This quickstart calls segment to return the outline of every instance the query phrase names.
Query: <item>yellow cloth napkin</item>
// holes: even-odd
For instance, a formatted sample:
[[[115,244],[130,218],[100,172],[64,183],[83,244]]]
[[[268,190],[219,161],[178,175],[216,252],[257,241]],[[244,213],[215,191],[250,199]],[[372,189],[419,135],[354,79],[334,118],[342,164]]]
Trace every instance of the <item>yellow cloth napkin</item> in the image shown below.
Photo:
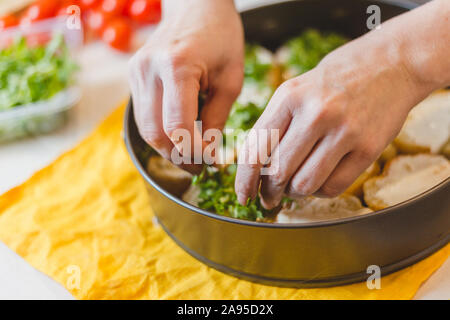
[[[322,289],[294,289],[273,287],[256,284],[226,275],[202,264],[183,251],[156,225],[152,224],[152,212],[143,181],[128,156],[121,138],[122,121],[124,106],[116,111],[89,137],[77,147],[63,155],[51,165],[38,172],[24,184],[11,190],[0,197],[0,239],[32,265],[64,285],[76,298],[85,299],[396,299],[408,299],[413,297],[419,287],[450,255],[450,244],[428,258],[406,269],[381,278],[381,290],[369,290],[365,283]]]

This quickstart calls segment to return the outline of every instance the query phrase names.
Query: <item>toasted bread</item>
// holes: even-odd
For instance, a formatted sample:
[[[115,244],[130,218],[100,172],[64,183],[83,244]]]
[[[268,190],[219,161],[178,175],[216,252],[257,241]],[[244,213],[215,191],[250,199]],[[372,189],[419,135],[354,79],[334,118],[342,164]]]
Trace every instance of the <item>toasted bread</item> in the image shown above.
[[[412,154],[425,152],[438,153],[450,137],[450,90],[441,90],[431,95],[411,110],[402,129],[394,142],[398,149],[403,152]]]
[[[152,178],[162,187],[166,190],[173,194],[177,196],[181,196],[191,183],[192,179],[192,175],[188,172],[181,169],[169,161],[157,155],[151,156],[147,164],[147,171]]]
[[[355,216],[365,214],[371,212],[371,209],[363,207],[359,199],[354,196],[344,194],[334,198],[319,198],[311,196],[301,199],[295,200],[282,208],[276,217],[275,222],[280,223],[292,223],[313,222],[331,220]]]
[[[415,155],[405,155],[399,156],[389,162],[385,167],[381,176],[369,179],[363,184],[364,199],[368,206],[374,210],[378,210],[398,204],[422,193],[438,184],[450,176],[450,161],[444,157],[439,155],[425,154],[419,154]]]
[[[365,181],[374,176],[378,175],[380,171],[380,167],[378,163],[376,162],[375,162],[367,168],[353,183],[351,186],[346,189],[344,193],[349,194],[351,194],[361,198],[363,195],[363,185]]]

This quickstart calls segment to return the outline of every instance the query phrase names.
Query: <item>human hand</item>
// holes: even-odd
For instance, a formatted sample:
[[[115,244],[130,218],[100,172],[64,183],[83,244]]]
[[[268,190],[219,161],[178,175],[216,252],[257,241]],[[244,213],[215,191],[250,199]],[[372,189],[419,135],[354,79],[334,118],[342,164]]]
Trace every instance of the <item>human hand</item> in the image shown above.
[[[163,20],[148,40],[147,44],[137,52],[131,60],[129,78],[133,101],[135,118],[140,134],[145,141],[167,159],[171,159],[171,153],[174,146],[181,152],[181,147],[174,133],[178,129],[187,129],[195,143],[203,143],[194,122],[198,117],[198,100],[199,92],[206,92],[206,100],[200,116],[203,131],[213,127],[222,130],[232,104],[238,95],[242,86],[244,45],[242,24],[231,0],[170,0],[163,2]]]
[[[249,136],[240,153],[235,189],[240,203],[245,204],[248,198],[255,198],[259,188],[263,206],[269,209],[275,207],[281,200],[284,194],[294,198],[311,195],[333,197],[341,193],[375,160],[398,133],[410,109],[427,96],[433,88],[429,83],[421,81],[412,74],[402,50],[399,49],[400,44],[377,33],[371,33],[361,38],[349,43],[326,56],[316,68],[298,77],[287,81],[278,88],[261,117],[254,126],[258,144],[255,150],[255,141]],[[268,145],[272,152],[269,173],[261,176],[260,172],[265,160],[261,157]],[[265,141],[260,129],[278,129],[280,141]],[[256,159],[256,163],[250,164],[249,159]]]

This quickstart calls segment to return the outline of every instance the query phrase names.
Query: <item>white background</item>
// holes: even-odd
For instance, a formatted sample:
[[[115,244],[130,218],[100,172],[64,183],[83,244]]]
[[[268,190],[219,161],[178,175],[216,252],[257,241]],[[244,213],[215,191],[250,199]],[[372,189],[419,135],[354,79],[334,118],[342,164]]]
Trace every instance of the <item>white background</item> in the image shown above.
[[[69,123],[63,128],[49,135],[25,139],[4,145],[0,145],[0,194],[23,182],[36,171],[52,162],[58,155],[72,148],[97,126],[96,125],[103,119],[122,101],[128,98],[128,88],[126,78],[128,55],[116,53],[99,43],[94,43],[85,47],[80,53],[80,62],[82,66],[80,77],[80,82],[83,92],[83,97],[80,103],[71,111]],[[72,299],[71,295],[60,285],[45,275],[35,270],[19,256],[0,242],[0,299]],[[416,295],[416,299],[450,299],[450,258],[422,287]],[[275,2],[270,0],[236,0],[239,9],[251,7],[255,4]]]

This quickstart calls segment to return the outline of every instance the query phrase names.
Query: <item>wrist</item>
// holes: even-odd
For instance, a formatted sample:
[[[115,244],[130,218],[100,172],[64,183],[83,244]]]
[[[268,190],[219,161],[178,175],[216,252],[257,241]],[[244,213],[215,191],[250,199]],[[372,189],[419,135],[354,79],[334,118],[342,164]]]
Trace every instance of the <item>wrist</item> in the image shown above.
[[[403,21],[399,21],[397,28],[399,31],[394,31],[398,50],[402,53],[403,67],[409,75],[419,86],[426,87],[431,91],[450,85],[450,59],[447,58],[450,51],[450,21],[448,18],[450,15],[450,9],[447,0],[435,0],[411,12],[404,17]]]

